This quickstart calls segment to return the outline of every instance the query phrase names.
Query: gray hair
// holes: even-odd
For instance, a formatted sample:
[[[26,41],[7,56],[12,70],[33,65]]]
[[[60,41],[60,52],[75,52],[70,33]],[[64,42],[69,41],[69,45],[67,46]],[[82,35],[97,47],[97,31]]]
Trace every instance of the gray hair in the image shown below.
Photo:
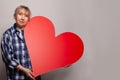
[[[15,9],[14,15],[15,17],[17,13],[20,9],[24,9],[29,12],[29,17],[31,15],[31,11],[30,10],[27,6],[21,5],[19,6]]]

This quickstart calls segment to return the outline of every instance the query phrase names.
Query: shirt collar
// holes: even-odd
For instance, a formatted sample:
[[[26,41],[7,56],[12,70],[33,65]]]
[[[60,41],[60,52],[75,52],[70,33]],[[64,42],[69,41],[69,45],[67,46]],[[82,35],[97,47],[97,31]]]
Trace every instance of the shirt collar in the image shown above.
[[[14,33],[20,33],[20,29],[19,30],[18,28],[16,24],[16,22],[13,26],[14,30]],[[23,29],[21,29],[21,30],[25,30]]]

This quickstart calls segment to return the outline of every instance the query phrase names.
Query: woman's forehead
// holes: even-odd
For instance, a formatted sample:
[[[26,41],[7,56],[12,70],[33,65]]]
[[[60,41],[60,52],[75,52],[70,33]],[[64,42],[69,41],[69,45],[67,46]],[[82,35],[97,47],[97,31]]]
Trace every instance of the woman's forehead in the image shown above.
[[[21,8],[16,11],[18,12],[25,12],[29,13],[29,11],[23,8]]]
[[[27,10],[23,8],[19,9],[16,13],[17,14],[21,13],[25,15],[30,16],[30,12]]]

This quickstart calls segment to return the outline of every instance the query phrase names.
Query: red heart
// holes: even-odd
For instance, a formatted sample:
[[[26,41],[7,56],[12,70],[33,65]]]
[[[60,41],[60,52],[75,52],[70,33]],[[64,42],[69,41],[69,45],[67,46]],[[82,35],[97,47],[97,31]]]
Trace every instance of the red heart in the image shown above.
[[[40,16],[36,16],[36,17],[31,18],[31,20],[30,20],[25,28],[25,38],[28,49],[30,56],[32,64],[33,72],[35,75],[36,76],[37,76],[44,73],[48,72],[52,70],[54,70],[58,68],[64,67],[68,65],[72,64],[78,60],[79,59],[80,59],[83,53],[84,47],[83,43],[79,36],[71,32],[65,32],[55,37],[55,35],[54,26],[50,20],[44,17]]]

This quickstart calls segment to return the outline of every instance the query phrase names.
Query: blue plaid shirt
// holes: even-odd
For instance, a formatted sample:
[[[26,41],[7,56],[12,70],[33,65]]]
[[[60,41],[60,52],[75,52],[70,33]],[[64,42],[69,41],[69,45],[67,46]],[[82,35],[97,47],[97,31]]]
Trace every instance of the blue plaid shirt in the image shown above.
[[[24,33],[20,32],[17,28],[15,23],[14,26],[13,26],[4,32],[6,33],[3,34],[2,43],[3,59],[5,61],[7,72],[7,79],[10,80],[28,80],[26,79],[31,80],[21,71],[16,69],[16,68],[19,64],[27,68],[31,69],[31,64],[27,48],[24,38]]]

